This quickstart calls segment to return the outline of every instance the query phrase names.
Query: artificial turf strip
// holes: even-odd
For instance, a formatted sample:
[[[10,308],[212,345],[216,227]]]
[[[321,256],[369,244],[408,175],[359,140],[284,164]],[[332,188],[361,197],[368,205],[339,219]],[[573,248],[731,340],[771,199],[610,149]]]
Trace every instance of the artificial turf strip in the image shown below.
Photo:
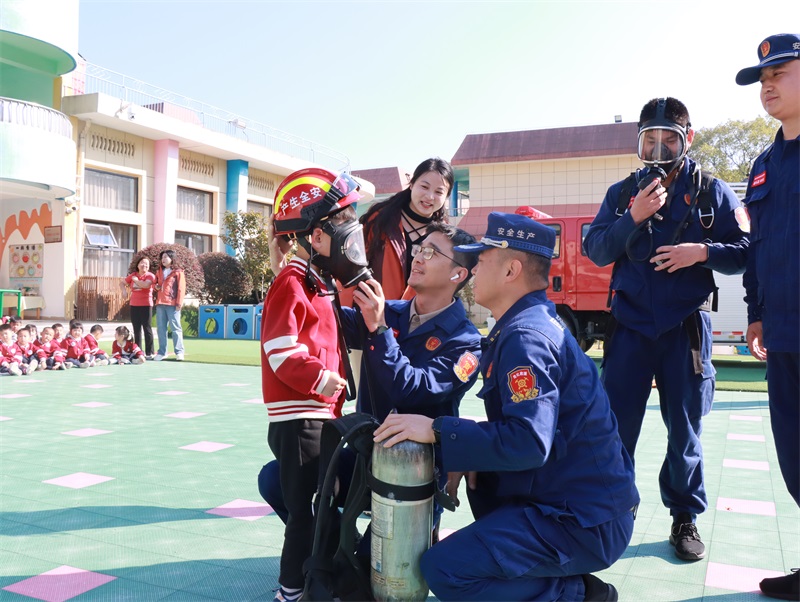
[[[245,366],[260,366],[259,340],[184,338],[185,352],[185,361],[194,363],[225,364]],[[725,391],[766,392],[765,363],[760,362],[749,356],[714,356],[712,360],[717,371],[716,390]],[[600,369],[601,351],[591,349],[589,354]],[[110,353],[111,343],[104,341],[100,345]],[[174,361],[174,353],[165,360]],[[172,342],[167,349],[172,350]]]

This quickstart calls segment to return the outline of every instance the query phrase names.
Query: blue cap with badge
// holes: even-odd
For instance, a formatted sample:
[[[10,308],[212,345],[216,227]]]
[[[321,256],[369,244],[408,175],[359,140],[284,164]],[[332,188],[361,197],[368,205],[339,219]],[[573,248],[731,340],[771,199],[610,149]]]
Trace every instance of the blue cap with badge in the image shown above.
[[[800,58],[800,34],[779,34],[768,37],[760,43],[757,52],[759,60],[758,65],[740,70],[736,77],[736,83],[740,85],[748,85],[759,81],[762,68],[777,65],[791,60]]]
[[[549,259],[552,258],[556,240],[556,233],[554,229],[523,215],[493,212],[488,215],[488,225],[486,235],[477,243],[453,247],[455,251],[466,253],[478,253],[488,249],[497,248],[512,249],[529,253],[540,255]]]

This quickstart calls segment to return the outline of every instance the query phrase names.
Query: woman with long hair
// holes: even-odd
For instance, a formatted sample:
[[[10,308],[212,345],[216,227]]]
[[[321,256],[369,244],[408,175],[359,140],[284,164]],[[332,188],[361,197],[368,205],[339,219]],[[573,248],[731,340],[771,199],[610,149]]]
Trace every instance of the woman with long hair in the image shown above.
[[[418,244],[424,237],[427,226],[432,222],[447,222],[446,205],[454,184],[453,166],[441,158],[430,158],[419,164],[414,171],[408,187],[382,202],[373,205],[361,219],[363,224],[369,265],[376,279],[381,283],[386,299],[399,299],[403,297],[412,262],[411,251],[412,244]],[[347,289],[344,294],[351,293],[341,301],[349,306],[352,289]]]
[[[175,251],[167,249],[161,252],[159,259],[160,266],[156,276],[156,285],[157,297],[155,302],[158,342],[158,350],[154,360],[161,361],[167,354],[168,341],[167,336],[167,325],[172,332],[173,345],[177,361],[184,361],[184,351],[181,321],[181,310],[185,293],[185,276],[183,270],[175,264]]]

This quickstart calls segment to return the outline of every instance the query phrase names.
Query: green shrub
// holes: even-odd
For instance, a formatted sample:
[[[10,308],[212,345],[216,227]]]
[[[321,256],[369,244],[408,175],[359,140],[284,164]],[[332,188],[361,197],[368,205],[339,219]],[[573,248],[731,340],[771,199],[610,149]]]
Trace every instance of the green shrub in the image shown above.
[[[252,278],[245,270],[241,263],[237,258],[222,252],[210,252],[199,255],[198,260],[203,270],[205,283],[204,287],[200,294],[201,300],[206,304],[219,304],[237,302],[242,298],[251,295],[253,288]]]

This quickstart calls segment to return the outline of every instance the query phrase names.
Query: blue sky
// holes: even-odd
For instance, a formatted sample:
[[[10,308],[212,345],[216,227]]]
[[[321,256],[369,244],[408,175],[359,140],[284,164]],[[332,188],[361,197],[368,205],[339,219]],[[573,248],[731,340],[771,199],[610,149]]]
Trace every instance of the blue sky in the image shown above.
[[[314,141],[349,155],[354,169],[389,166],[411,168],[430,155],[451,158],[467,134],[608,123],[619,113],[625,121],[636,121],[642,105],[655,96],[673,95],[687,104],[695,128],[714,126],[729,119],[751,119],[763,114],[758,97],[758,86],[738,87],[733,80],[738,69],[756,64],[756,47],[763,38],[800,23],[800,9],[796,0],[761,0],[750,4],[706,0],[682,1],[434,2],[306,2],[157,0],[151,1],[80,0],[79,52],[87,61]]]

